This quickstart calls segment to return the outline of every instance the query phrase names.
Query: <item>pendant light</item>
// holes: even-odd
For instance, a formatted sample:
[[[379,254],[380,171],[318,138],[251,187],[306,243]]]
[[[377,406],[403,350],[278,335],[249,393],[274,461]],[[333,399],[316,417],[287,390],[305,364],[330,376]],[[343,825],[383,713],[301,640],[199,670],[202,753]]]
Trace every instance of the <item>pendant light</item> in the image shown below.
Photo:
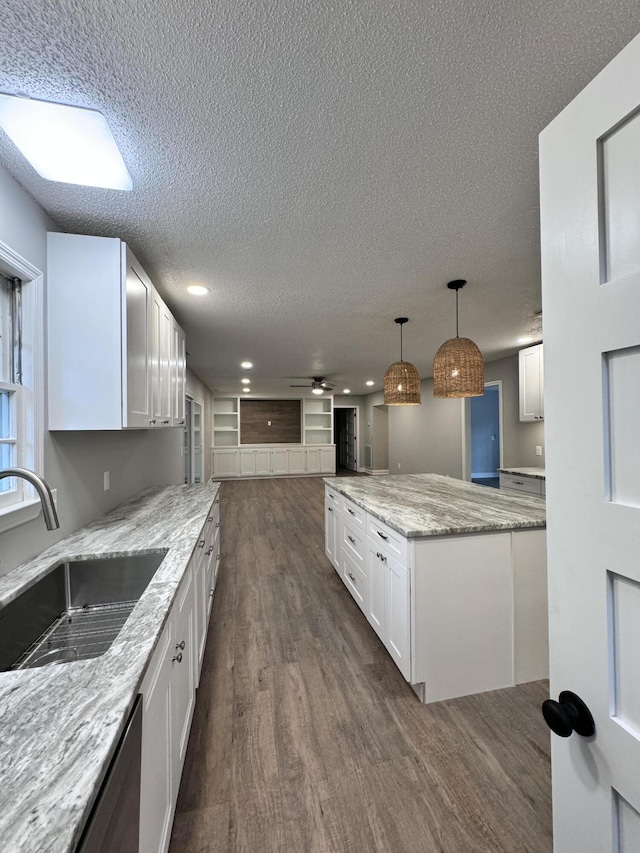
[[[447,287],[456,292],[456,337],[445,341],[438,350],[435,357],[433,370],[434,376],[433,396],[437,398],[455,398],[479,396],[484,395],[484,367],[482,355],[476,344],[468,338],[461,338],[458,334],[458,292],[466,283],[465,279],[448,282]]]
[[[420,378],[417,370],[413,364],[404,361],[402,357],[402,326],[408,322],[408,317],[396,318],[394,322],[400,325],[400,361],[393,363],[387,370],[384,377],[384,405],[417,405],[421,404],[420,393]]]

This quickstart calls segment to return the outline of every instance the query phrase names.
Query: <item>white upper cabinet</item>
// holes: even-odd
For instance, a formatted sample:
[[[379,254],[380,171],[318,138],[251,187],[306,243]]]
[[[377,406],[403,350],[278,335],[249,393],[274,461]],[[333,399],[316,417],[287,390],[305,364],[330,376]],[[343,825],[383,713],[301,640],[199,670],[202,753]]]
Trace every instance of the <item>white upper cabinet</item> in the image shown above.
[[[55,233],[48,234],[47,288],[49,430],[110,430],[178,425],[184,421],[185,357],[184,336],[130,249],[119,239]]]
[[[543,344],[539,344],[519,351],[519,421],[536,421],[544,419],[544,393]]]

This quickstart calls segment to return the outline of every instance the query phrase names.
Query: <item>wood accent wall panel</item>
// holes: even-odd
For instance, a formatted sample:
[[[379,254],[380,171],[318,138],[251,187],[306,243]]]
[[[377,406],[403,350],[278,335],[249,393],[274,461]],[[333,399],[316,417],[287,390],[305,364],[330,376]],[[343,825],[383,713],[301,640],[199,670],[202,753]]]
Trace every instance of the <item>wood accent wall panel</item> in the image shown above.
[[[301,419],[301,400],[250,400],[240,399],[240,444],[249,444],[302,443]],[[267,425],[271,420],[271,426]]]

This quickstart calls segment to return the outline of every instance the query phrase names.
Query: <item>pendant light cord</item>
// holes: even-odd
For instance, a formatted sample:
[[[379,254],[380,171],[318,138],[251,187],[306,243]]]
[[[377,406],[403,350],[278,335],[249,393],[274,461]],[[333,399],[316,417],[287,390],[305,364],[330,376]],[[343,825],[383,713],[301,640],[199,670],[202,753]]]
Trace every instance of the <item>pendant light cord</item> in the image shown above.
[[[400,324],[401,336],[401,356],[400,360],[402,363],[403,359],[403,324]]]
[[[459,337],[459,310],[458,303],[459,291],[457,288],[455,292],[456,294],[456,337]]]

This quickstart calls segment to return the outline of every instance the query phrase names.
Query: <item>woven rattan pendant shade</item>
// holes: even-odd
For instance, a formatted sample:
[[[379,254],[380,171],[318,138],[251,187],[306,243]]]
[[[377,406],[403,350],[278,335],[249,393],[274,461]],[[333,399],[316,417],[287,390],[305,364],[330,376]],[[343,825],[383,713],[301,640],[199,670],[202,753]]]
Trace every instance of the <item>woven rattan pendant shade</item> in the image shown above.
[[[402,325],[407,322],[408,318],[398,318],[394,321],[401,326],[401,360],[390,365],[385,373],[384,380],[384,405],[406,406],[421,405],[421,399],[420,393],[421,389],[420,377],[414,365],[402,359]]]
[[[439,398],[455,398],[479,396],[484,395],[484,365],[481,352],[473,340],[457,336],[446,341],[441,345],[436,354],[433,367],[434,377],[433,396]],[[462,279],[448,283],[448,288],[456,290],[456,333],[458,330],[458,290],[462,288],[466,282]]]

